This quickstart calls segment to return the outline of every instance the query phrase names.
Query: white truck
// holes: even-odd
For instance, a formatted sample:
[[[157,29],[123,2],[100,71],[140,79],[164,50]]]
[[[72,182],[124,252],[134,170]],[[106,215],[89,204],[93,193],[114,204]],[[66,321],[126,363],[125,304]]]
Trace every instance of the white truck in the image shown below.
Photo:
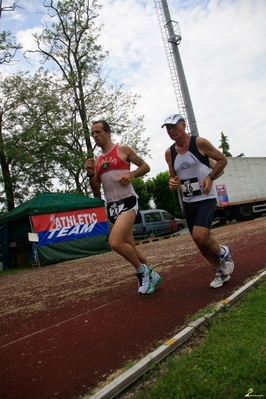
[[[237,221],[246,220],[250,220],[256,217],[262,216],[263,213],[266,213],[266,157],[227,157],[228,162],[223,174],[213,182],[215,184],[217,193],[217,207],[216,207],[214,220],[223,223],[236,219]]]

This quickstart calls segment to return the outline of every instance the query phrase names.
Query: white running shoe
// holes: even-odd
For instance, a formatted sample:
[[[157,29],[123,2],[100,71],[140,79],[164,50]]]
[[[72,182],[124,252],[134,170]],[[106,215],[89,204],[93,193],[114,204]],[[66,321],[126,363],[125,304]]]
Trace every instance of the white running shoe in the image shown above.
[[[150,267],[144,264],[141,265],[144,267],[144,271],[140,273],[136,273],[136,275],[138,279],[138,293],[141,294],[147,294],[150,288],[151,282],[150,275],[151,277],[151,271]]]
[[[229,275],[233,272],[234,268],[234,263],[231,256],[231,250],[230,248],[226,246],[222,246],[222,247],[225,251],[225,255],[221,256],[218,258],[220,262],[223,275],[225,276]]]
[[[218,288],[222,286],[224,282],[226,282],[230,280],[230,275],[224,275],[222,271],[219,269],[217,269],[217,272],[214,279],[210,284],[210,288]]]
[[[150,287],[146,294],[150,294],[154,293],[156,286],[157,286],[161,283],[162,279],[160,275],[155,271],[151,270],[150,281]]]

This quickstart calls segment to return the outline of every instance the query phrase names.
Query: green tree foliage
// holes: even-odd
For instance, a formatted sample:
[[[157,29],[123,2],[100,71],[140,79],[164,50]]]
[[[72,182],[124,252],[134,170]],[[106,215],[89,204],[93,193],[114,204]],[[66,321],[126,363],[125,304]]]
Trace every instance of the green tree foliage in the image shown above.
[[[139,202],[140,210],[150,209],[154,204],[156,208],[165,210],[177,217],[183,217],[182,212],[180,205],[178,196],[177,191],[171,191],[168,184],[169,180],[169,175],[168,171],[159,173],[155,178],[151,178],[146,181],[142,178],[136,178],[132,179],[132,184],[136,192],[139,196]]]
[[[221,133],[221,138],[220,142],[221,142],[220,146],[219,147],[217,147],[221,149],[223,154],[227,157],[232,157],[231,153],[229,152],[230,146],[228,141],[228,137],[224,135],[223,130]]]
[[[156,177],[151,179],[147,181],[147,190],[152,196],[154,202],[156,206],[156,208],[163,209],[167,211],[173,215],[177,217],[181,217],[182,213],[178,198],[177,191],[171,191],[169,188],[169,175],[168,171],[159,173]]]
[[[77,160],[70,151],[71,159],[64,159],[64,167],[68,163],[70,167],[67,176],[63,182],[70,190],[87,191],[88,185],[85,172],[83,170],[83,164],[86,158],[93,155],[93,145],[90,138],[90,126],[93,121],[106,118],[112,128],[112,135],[118,137],[117,141],[131,145],[139,154],[148,155],[148,139],[141,141],[143,117],[138,117],[133,113],[139,97],[122,91],[122,87],[116,87],[108,82],[107,77],[101,77],[101,63],[107,55],[97,43],[100,29],[95,26],[95,20],[98,15],[95,11],[101,8],[96,1],[80,0],[58,1],[56,5],[53,1],[46,2],[44,6],[48,9],[51,20],[41,35],[34,35],[38,48],[37,52],[41,55],[43,62],[50,61],[57,66],[62,75],[65,93],[68,98],[68,112],[72,117],[71,128],[79,131],[79,143],[72,138],[72,147],[80,150]],[[75,172],[73,177],[73,163]]]
[[[141,210],[145,210],[150,208],[151,193],[148,191],[147,184],[145,183],[143,178],[135,178],[131,181],[134,188],[139,197],[138,199],[139,205],[139,209]]]
[[[32,76],[28,73],[20,73],[2,78],[0,82],[0,101],[1,113],[0,136],[0,161],[1,171],[0,182],[3,188],[1,199],[3,204],[5,193],[7,210],[13,209],[15,200],[19,203],[29,196],[44,191],[50,191],[53,186],[53,180],[56,176],[58,166],[56,160],[58,148],[61,143],[60,137],[65,132],[61,122],[64,118],[61,112],[62,108],[58,96],[58,87],[49,76],[41,71]],[[58,134],[53,134],[57,128]]]
[[[93,148],[90,136],[90,126],[93,120],[105,118],[113,129],[113,134],[120,136],[121,141],[126,144],[130,142],[132,147],[145,155],[148,153],[147,147],[149,140],[143,140],[140,147],[140,135],[143,130],[142,124],[143,118],[134,116],[134,108],[140,96],[122,92],[122,86],[116,87],[108,83],[108,78],[102,75],[102,61],[106,58],[107,54],[97,42],[100,30],[95,24],[95,19],[99,16],[98,12],[101,8],[96,1],[82,0],[67,0],[55,2],[50,0],[43,4],[51,17],[41,35],[34,34],[38,49],[35,51],[42,56],[42,62],[50,61],[59,69],[65,82],[65,88],[69,93],[69,97],[72,98],[71,111],[76,113],[76,120],[80,122],[84,137],[88,156],[92,156]],[[133,116],[134,122],[129,118]]]
[[[220,146],[217,148],[220,148],[223,154],[227,157],[232,157],[231,153],[229,152],[230,148],[228,137],[224,135],[223,130],[221,133],[221,138],[220,142],[221,142]],[[237,157],[243,157],[244,155],[244,153],[240,153]]]
[[[16,54],[17,50],[21,49],[22,48],[20,44],[17,44],[15,38],[13,37],[12,36],[10,31],[1,31],[0,34],[0,64],[9,64],[14,58]]]
[[[15,37],[12,37],[12,33],[9,31],[1,31],[0,34],[0,64],[9,64],[14,58],[17,51],[18,50],[22,48],[22,46],[21,45],[16,43],[16,41]],[[18,0],[16,1],[11,5],[6,6],[2,6],[2,0],[0,2],[0,19],[3,11],[14,11],[17,6]]]
[[[66,88],[73,99],[74,105],[77,109],[83,127],[86,142],[87,152],[92,156],[92,145],[89,134],[89,126],[86,105],[86,99],[89,94],[85,92],[85,86],[90,87],[90,94],[99,91],[104,82],[100,79],[100,65],[105,56],[100,45],[97,44],[98,31],[95,27],[94,21],[97,16],[95,9],[100,8],[95,1],[90,2],[82,0],[64,0],[55,2],[51,0],[43,4],[47,10],[50,17],[41,35],[35,34],[34,35],[38,48],[37,52],[42,56],[42,62],[50,61],[55,64],[60,71],[66,83]]]
[[[50,0],[43,4],[50,17],[41,35],[34,35],[42,62],[46,62],[51,72],[41,69],[34,75],[19,73],[1,80],[0,87],[1,126],[0,131],[0,157],[1,167],[0,186],[2,190],[1,202],[5,202],[8,210],[29,198],[44,191],[52,191],[75,192],[90,195],[91,191],[83,166],[86,157],[99,154],[97,148],[92,151],[93,146],[90,136],[90,127],[92,122],[99,119],[107,119],[112,129],[112,138],[116,142],[130,145],[139,155],[149,156],[148,144],[149,139],[141,140],[143,129],[143,117],[135,114],[135,109],[139,96],[123,91],[121,86],[117,87],[110,83],[108,77],[102,75],[101,62],[107,55],[97,43],[100,30],[94,22],[98,15],[95,11],[100,9],[96,1],[80,0],[67,0],[55,2]]]

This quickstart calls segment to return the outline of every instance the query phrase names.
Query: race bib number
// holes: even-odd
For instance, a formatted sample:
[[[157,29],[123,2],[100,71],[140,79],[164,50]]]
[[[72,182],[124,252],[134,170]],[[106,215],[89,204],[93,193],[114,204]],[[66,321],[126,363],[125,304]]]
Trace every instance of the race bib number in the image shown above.
[[[181,184],[182,192],[185,197],[190,197],[198,195],[202,194],[201,193],[201,191],[198,179],[197,177],[189,179],[181,180]]]
[[[122,204],[113,203],[108,209],[109,213],[109,215],[111,218],[115,218],[116,219],[117,217],[122,211],[124,207],[124,206],[123,202]]]

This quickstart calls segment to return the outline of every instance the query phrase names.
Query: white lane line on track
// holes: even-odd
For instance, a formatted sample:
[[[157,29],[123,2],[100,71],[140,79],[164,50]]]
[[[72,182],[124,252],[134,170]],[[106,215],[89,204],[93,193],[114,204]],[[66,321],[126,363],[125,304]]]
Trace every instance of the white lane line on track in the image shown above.
[[[33,336],[37,335],[50,329],[54,328],[78,318],[107,306],[118,301],[119,299],[114,300],[116,301],[110,302],[93,309],[74,316],[70,318],[57,323],[45,328],[39,330],[27,335],[10,342],[7,343],[1,346],[0,345],[0,349],[4,348],[11,345],[24,340]]]

